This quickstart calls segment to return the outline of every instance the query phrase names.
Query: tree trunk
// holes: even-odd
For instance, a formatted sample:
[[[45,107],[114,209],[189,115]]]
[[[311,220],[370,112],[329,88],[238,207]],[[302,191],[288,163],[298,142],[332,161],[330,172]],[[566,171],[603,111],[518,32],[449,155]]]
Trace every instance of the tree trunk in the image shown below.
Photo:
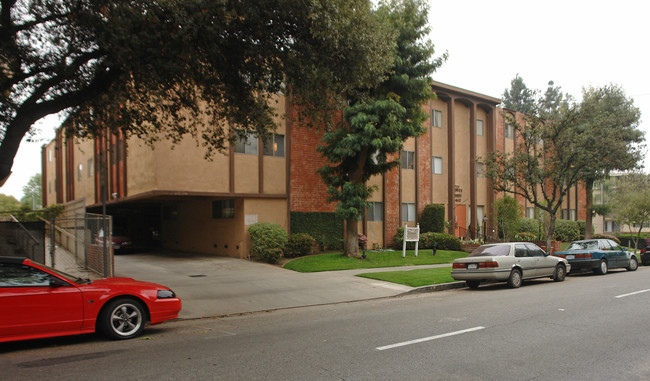
[[[585,239],[590,239],[592,235],[593,215],[592,209],[593,203],[593,188],[594,182],[591,178],[585,182],[586,196],[586,208],[585,231]]]
[[[552,245],[553,240],[553,236],[555,227],[556,217],[555,213],[550,213],[549,216],[549,226],[547,231],[546,244],[546,250],[549,254],[550,253]]]
[[[346,219],[346,224],[344,240],[344,250],[343,255],[356,258],[360,258],[358,243],[358,223],[356,218]]]

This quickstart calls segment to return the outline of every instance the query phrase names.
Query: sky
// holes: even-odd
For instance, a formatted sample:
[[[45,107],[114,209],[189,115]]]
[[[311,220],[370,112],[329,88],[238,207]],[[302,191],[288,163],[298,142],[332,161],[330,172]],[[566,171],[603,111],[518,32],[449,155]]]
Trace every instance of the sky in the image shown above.
[[[650,140],[650,61],[648,43],[650,36],[650,23],[646,20],[650,14],[650,2],[635,0],[604,1],[568,0],[525,1],[519,0],[468,0],[462,1],[447,0],[443,1],[430,1],[429,22],[432,30],[430,36],[438,55],[447,50],[449,58],[433,76],[434,80],[472,91],[499,98],[510,85],[511,81],[518,73],[528,88],[544,92],[550,80],[580,101],[583,87],[600,87],[611,83],[620,85],[641,111],[640,129],[646,133],[646,139]],[[20,199],[23,195],[22,189],[33,175],[41,171],[41,146],[53,140],[55,128],[61,123],[57,117],[52,117],[37,124],[34,142],[23,141],[14,162],[13,173],[0,192]],[[650,169],[650,158],[646,157],[644,163],[646,170]]]

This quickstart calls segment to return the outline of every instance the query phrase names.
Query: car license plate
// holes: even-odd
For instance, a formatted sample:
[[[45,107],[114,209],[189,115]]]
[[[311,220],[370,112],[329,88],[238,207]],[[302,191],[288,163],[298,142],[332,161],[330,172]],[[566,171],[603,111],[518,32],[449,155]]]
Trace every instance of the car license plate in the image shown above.
[[[575,255],[566,255],[566,258],[567,260],[571,259],[575,259]]]
[[[470,264],[468,264],[467,269],[477,269],[478,267],[478,265],[474,263]]]

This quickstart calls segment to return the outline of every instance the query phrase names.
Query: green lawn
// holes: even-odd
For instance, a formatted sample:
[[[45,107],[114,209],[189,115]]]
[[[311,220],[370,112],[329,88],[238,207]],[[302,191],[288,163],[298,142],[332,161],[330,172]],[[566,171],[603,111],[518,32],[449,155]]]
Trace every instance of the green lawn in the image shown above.
[[[429,285],[453,282],[455,280],[450,276],[451,267],[445,267],[443,268],[431,268],[406,271],[396,271],[360,274],[357,276],[373,279],[406,285],[406,286],[419,287]]]
[[[454,259],[459,258],[466,257],[469,253],[456,251],[438,250],[435,256],[431,250],[419,250],[418,257],[415,258],[414,251],[406,251],[406,257],[402,258],[402,251],[366,251],[367,259],[359,259],[342,256],[341,253],[335,253],[323,254],[299,258],[286,263],[283,267],[292,270],[300,272],[314,272],[385,267],[393,267],[417,265],[452,263]]]

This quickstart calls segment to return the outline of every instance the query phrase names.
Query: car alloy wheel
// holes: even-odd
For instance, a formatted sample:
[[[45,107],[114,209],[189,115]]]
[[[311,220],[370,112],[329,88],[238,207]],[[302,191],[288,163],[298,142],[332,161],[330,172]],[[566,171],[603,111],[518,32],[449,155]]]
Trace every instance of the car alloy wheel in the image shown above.
[[[517,288],[521,286],[522,284],[522,276],[521,271],[517,269],[513,269],[507,281],[508,286],[512,288]]]
[[[145,323],[145,313],[141,305],[132,299],[122,298],[110,302],[103,311],[99,323],[99,327],[104,334],[109,337],[115,339],[130,339],[140,334],[144,327]]]
[[[598,268],[594,271],[599,275],[603,275],[607,274],[608,270],[608,264],[606,260],[604,259],[602,259],[600,263]]]
[[[637,262],[636,256],[633,255],[630,259],[628,267],[625,268],[629,271],[636,271],[638,267],[638,260]]]
[[[553,279],[553,280],[557,282],[561,282],[565,280],[566,276],[566,269],[564,265],[560,264],[559,263],[556,267],[555,273]]]

